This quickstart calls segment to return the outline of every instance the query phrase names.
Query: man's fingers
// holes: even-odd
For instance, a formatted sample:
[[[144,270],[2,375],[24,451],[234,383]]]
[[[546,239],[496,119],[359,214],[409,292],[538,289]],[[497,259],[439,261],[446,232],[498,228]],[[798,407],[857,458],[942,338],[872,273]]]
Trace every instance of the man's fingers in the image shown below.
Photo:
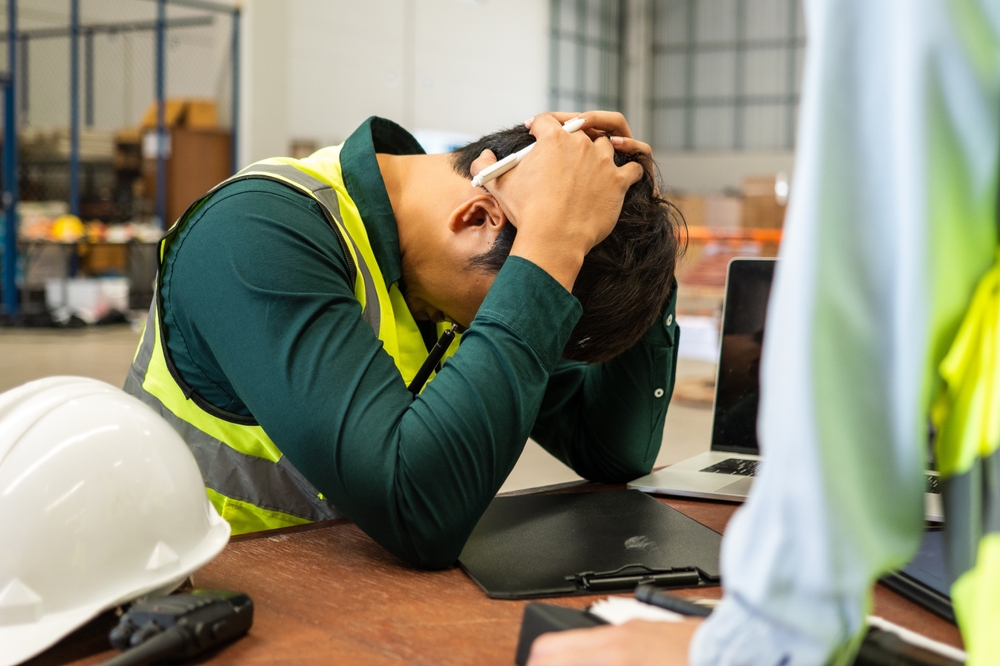
[[[533,643],[528,662],[528,666],[585,666],[588,662],[588,656],[597,652],[597,656],[609,656],[601,650],[606,647],[607,630],[611,627],[601,627],[587,630],[580,629],[560,632],[546,633],[536,639]]]
[[[645,172],[642,166],[636,162],[631,162],[619,167],[619,172],[625,181],[630,186],[640,181],[643,177]]]
[[[606,137],[601,137],[593,141],[595,146],[605,157],[614,158],[615,149],[611,141]]]
[[[555,118],[552,114],[540,114],[534,118],[529,129],[530,133],[538,139],[545,135],[550,135],[555,132],[562,131],[562,123]]]
[[[652,155],[652,149],[647,143],[634,139],[628,124],[623,115],[617,112],[599,111],[589,111],[581,113],[571,112],[559,112],[540,114],[526,120],[525,125],[530,130],[537,119],[548,118],[562,124],[575,118],[584,118],[585,124],[580,130],[592,140],[597,140],[603,137],[609,138],[616,151],[629,154],[642,153]]]
[[[601,133],[628,138],[632,138],[630,127],[622,114],[617,112],[595,110],[583,112],[552,112],[533,117],[525,121],[525,126],[529,128],[535,119],[544,115],[550,116],[559,122],[564,123],[574,118],[581,117],[586,120],[584,131],[597,133]]]
[[[470,169],[472,176],[475,177],[479,172],[498,161],[494,153],[490,150],[486,149],[471,164]]]
[[[616,151],[631,154],[639,153],[652,154],[651,147],[646,143],[630,138],[618,136],[612,136],[611,141],[614,146]]]

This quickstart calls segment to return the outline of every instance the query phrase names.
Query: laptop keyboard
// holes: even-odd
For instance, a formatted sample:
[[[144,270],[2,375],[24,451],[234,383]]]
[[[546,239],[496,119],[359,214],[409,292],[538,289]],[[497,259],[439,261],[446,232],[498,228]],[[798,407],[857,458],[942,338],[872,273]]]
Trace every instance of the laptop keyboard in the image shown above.
[[[758,466],[760,461],[756,460],[740,459],[725,459],[724,460],[701,470],[703,472],[735,475],[744,476],[755,476],[757,472]],[[941,494],[939,482],[939,476],[927,474],[925,477],[926,481],[925,486],[925,493]]]
[[[754,476],[757,471],[759,461],[746,459],[737,459],[727,459],[703,469],[699,471],[704,472],[745,476]]]

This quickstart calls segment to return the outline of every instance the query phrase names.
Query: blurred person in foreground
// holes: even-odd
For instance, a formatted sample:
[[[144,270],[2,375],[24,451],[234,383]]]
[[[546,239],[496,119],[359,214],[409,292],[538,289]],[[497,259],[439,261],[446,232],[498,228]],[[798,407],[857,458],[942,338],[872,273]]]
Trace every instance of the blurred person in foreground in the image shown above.
[[[874,581],[883,573],[903,566],[917,551],[923,528],[924,470],[928,462],[928,422],[936,428],[932,457],[942,476],[953,603],[971,664],[996,664],[1000,658],[1000,427],[1000,274],[997,262],[998,155],[1000,151],[1000,2],[968,0],[805,0],[809,39],[794,183],[768,319],[762,366],[759,436],[765,463],[746,504],[734,516],[723,541],[724,600],[705,623],[656,624],[635,622],[619,627],[547,635],[535,643],[530,666],[606,664],[787,665],[850,663],[864,633]]]

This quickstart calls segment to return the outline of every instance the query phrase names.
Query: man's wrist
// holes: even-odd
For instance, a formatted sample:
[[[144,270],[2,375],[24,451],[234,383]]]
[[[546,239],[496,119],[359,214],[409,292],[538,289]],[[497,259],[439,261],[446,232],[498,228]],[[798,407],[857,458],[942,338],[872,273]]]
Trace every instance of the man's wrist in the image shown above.
[[[477,314],[470,332],[479,324],[498,324],[512,331],[532,349],[548,370],[552,369],[559,360],[570,334],[582,314],[582,308],[579,302],[571,293],[559,288],[553,277],[532,262],[519,257],[510,257],[502,267]]]
[[[579,244],[565,238],[563,242],[552,240],[546,241],[541,239],[525,238],[519,233],[515,239],[510,255],[519,257],[533,263],[547,273],[567,290],[572,293],[573,287],[581,269],[586,251],[574,246]]]

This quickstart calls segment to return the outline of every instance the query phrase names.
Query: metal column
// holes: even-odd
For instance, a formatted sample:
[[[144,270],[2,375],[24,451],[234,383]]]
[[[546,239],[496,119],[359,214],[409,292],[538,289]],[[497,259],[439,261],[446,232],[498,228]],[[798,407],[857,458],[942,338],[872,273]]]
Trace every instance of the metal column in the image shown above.
[[[84,34],[84,93],[85,125],[92,128],[95,122],[94,58],[94,32],[88,29]]]
[[[79,216],[80,212],[80,193],[79,114],[79,8],[80,0],[70,0],[70,118],[70,151],[69,174],[69,205],[71,214]]]
[[[20,60],[18,64],[20,69],[16,76],[19,81],[20,89],[19,91],[20,119],[21,124],[27,124],[29,105],[29,62],[30,38],[22,33],[20,40]]]
[[[156,31],[156,87],[157,109],[157,133],[156,148],[157,152],[156,191],[156,211],[161,227],[165,229],[169,224],[166,218],[167,211],[166,200],[167,177],[166,170],[166,149],[167,137],[165,119],[165,68],[166,64],[165,51],[166,25],[166,0],[157,0],[158,9]]]
[[[3,85],[4,129],[2,161],[3,190],[2,199],[4,236],[2,264],[3,310],[5,314],[12,317],[17,315],[19,307],[17,283],[17,218],[16,213],[18,198],[17,139],[16,75],[17,53],[17,0],[8,0],[8,63],[9,71]]]

